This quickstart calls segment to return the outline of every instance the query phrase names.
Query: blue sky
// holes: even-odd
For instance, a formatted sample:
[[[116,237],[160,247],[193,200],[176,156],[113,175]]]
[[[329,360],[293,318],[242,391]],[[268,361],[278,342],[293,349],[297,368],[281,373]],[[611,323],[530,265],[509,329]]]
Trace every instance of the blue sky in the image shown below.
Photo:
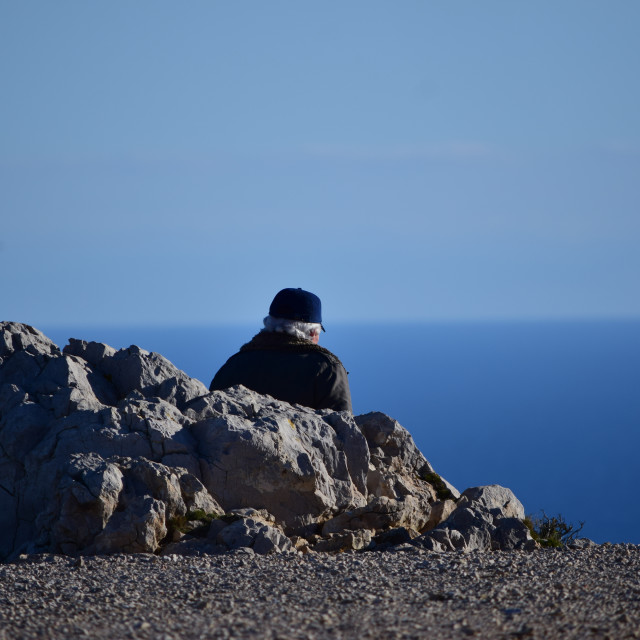
[[[112,2],[0,0],[0,266],[3,276],[0,318],[35,324],[197,324],[251,322],[263,316],[274,293],[284,286],[301,286],[322,296],[326,321],[447,320],[640,316],[640,83],[636,80],[640,63],[640,4],[634,0],[511,2],[360,1],[340,2]]]

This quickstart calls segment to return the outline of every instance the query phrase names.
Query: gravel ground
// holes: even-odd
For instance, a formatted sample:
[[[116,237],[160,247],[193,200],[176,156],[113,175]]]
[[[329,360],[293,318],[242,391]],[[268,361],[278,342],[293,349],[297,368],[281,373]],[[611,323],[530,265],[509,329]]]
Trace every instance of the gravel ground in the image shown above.
[[[201,557],[122,555],[76,559],[63,556],[30,556],[12,564],[0,565],[0,638],[150,638],[168,640],[188,638],[440,638],[640,638],[640,545],[605,545],[579,550],[544,550],[533,552],[433,553],[422,551],[260,556],[243,551],[225,555]]]

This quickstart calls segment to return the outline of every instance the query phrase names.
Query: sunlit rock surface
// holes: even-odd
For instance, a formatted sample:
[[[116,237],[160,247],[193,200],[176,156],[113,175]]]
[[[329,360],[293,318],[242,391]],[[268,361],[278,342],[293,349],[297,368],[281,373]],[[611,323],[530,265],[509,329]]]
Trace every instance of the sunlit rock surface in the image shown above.
[[[128,552],[215,553],[246,546],[258,553],[384,548],[408,541],[437,551],[507,548],[532,548],[534,544],[521,521],[525,511],[510,491],[501,487],[477,487],[460,494],[436,474],[405,428],[381,412],[358,416],[288,404],[241,387],[210,393],[202,383],[189,377],[161,355],[132,346],[118,351],[104,344],[72,339],[62,351],[39,331],[23,323],[3,322],[0,326],[0,560],[23,553],[58,552],[70,554]]]

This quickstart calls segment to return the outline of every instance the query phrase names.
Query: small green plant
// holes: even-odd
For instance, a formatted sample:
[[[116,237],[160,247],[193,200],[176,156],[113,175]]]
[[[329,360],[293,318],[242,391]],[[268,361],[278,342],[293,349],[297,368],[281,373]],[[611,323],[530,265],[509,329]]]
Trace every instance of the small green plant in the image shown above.
[[[434,472],[424,473],[421,475],[422,479],[432,485],[439,500],[452,500],[456,501],[456,499],[443,480],[438,474]]]
[[[177,530],[183,533],[189,532],[193,533],[198,531],[199,529],[207,527],[211,522],[213,520],[219,517],[219,516],[213,513],[207,513],[203,510],[199,509],[195,509],[186,514],[174,516],[168,523],[171,530]],[[193,522],[200,522],[200,526],[195,528],[189,524]]]
[[[574,540],[585,524],[582,520],[577,527],[574,525],[565,521],[562,515],[558,514],[557,516],[549,517],[543,510],[541,516],[529,515],[524,519],[524,524],[529,528],[532,538],[538,542],[542,547],[561,548]]]
[[[188,521],[200,521],[208,524],[214,519],[218,517],[215,513],[207,513],[201,509],[195,509],[192,511],[188,512],[186,516]]]

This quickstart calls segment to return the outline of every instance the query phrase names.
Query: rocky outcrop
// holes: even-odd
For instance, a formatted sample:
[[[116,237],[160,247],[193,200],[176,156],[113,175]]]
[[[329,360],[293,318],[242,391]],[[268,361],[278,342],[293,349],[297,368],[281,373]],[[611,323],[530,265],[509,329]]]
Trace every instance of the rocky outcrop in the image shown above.
[[[499,549],[508,550],[518,549],[532,550],[537,547],[523,521],[525,516],[524,507],[510,490],[497,485],[468,488],[459,499],[456,507],[447,519],[415,540],[413,544],[435,551],[466,551]]]
[[[103,344],[72,339],[62,351],[38,330],[21,323],[0,322],[0,559],[26,552],[99,553],[117,552],[190,553],[217,552],[245,546],[258,553],[379,548],[406,541],[433,549],[514,548],[532,546],[520,526],[523,513],[514,495],[502,488],[477,488],[462,495],[435,473],[404,428],[380,412],[354,417],[347,413],[293,406],[240,387],[210,393],[202,383],[189,377],[160,355],[133,346],[117,351]]]

